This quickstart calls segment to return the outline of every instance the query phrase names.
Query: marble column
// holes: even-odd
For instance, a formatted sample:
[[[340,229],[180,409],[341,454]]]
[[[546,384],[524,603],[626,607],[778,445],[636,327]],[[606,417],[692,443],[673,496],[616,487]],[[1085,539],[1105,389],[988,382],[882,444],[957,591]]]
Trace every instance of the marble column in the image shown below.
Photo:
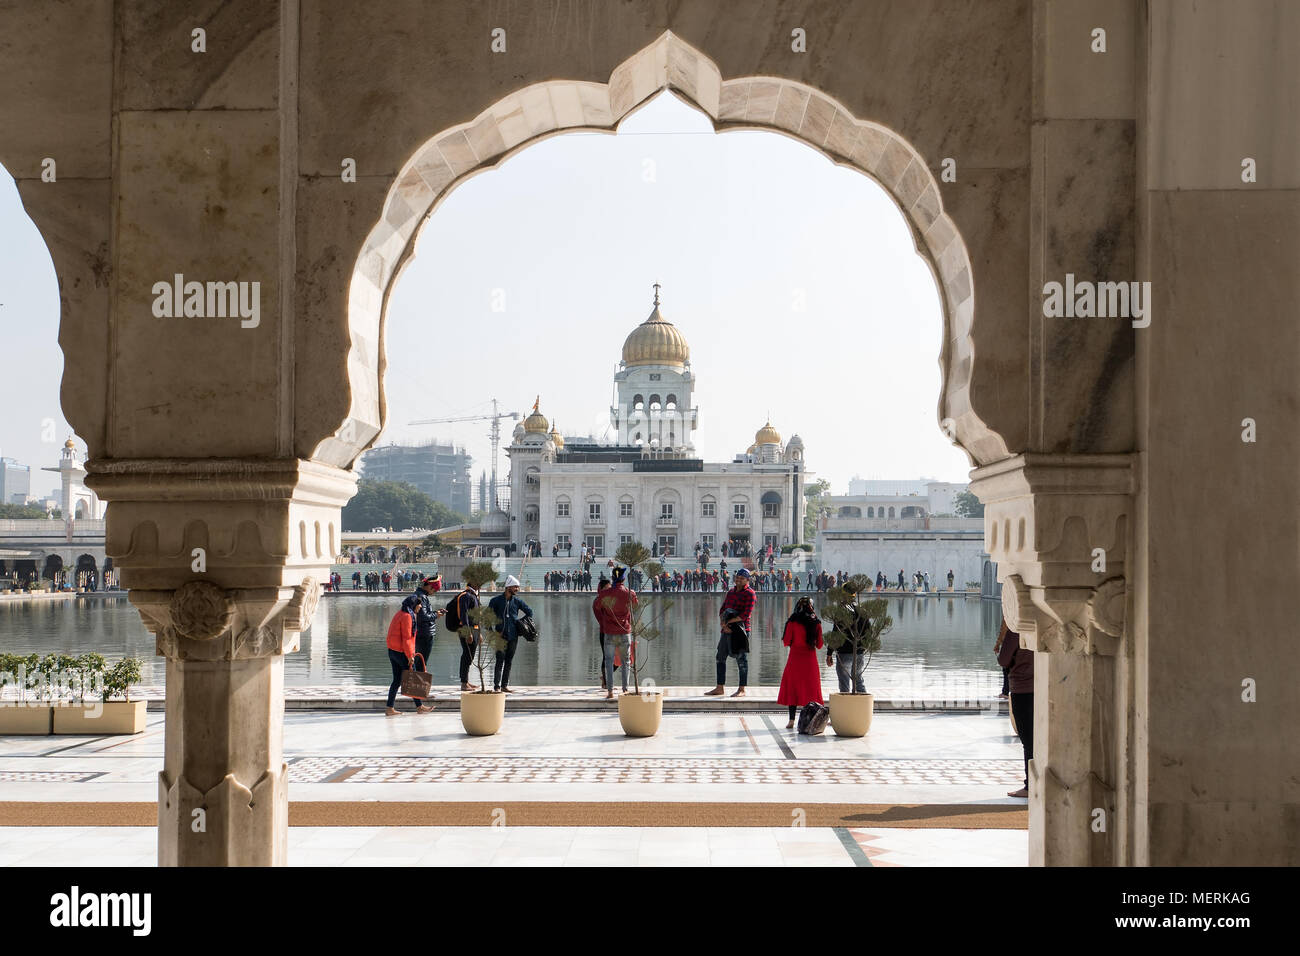
[[[166,663],[165,767],[158,777],[159,864],[167,866],[283,865],[286,861],[288,797],[287,769],[282,757],[283,655],[298,649],[299,632],[309,625],[340,536],[340,508],[356,489],[351,472],[302,460],[226,460],[91,461],[89,483],[109,504],[106,535],[108,552]]]
[[[1007,626],[1020,634],[1022,646],[1035,652],[1034,750],[1029,770],[1030,863],[1036,865],[1116,865],[1132,858],[1132,808],[1126,805],[1126,766],[1131,760],[1133,713],[1125,687],[1131,673],[1132,647],[1125,639],[1128,595],[1125,566],[1134,490],[1134,474],[1129,455],[1021,455],[974,470],[971,489],[984,503],[987,547],[997,565]]]

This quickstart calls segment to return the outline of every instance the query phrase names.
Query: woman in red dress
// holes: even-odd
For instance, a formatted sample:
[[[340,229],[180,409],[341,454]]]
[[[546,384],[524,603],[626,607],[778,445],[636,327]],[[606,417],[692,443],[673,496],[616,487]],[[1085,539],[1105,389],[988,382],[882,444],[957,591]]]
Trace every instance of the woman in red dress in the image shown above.
[[[814,610],[811,598],[806,596],[799,599],[792,614],[786,623],[782,640],[790,650],[782,678],[777,703],[789,706],[788,730],[794,728],[797,708],[810,702],[823,703],[818,651],[823,645],[821,622]]]

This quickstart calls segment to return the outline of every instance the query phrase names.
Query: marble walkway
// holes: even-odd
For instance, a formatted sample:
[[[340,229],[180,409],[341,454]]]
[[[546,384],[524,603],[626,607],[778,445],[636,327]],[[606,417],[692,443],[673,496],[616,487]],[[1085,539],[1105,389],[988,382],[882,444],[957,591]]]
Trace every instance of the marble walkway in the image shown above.
[[[800,737],[778,715],[746,713],[666,713],[658,736],[638,740],[623,735],[612,707],[608,713],[508,713],[502,732],[489,738],[468,738],[451,703],[428,715],[386,718],[377,713],[286,713],[284,756],[292,775],[291,806],[314,805],[308,824],[362,807],[392,802],[406,807],[393,823],[448,822],[419,815],[418,806],[456,803],[488,809],[499,804],[555,804],[557,825],[528,826],[291,826],[290,853],[294,864],[345,865],[468,863],[767,865],[1024,865],[1027,849],[1021,801],[1004,796],[1024,774],[1019,745],[1005,717],[990,713],[879,713],[866,738]],[[162,761],[163,714],[150,713],[146,732],[130,737],[0,737],[0,824],[9,808],[48,805],[142,804],[155,802]],[[153,863],[154,830],[145,826],[31,825],[0,825],[0,865]],[[982,819],[1006,819],[994,829],[954,828],[946,819],[931,826],[818,826],[820,806],[957,807]],[[748,826],[726,826],[696,809],[732,804]],[[793,826],[769,826],[761,811],[769,805],[789,817],[795,807]],[[664,813],[637,815],[637,807],[680,806],[680,818],[665,825]],[[574,826],[573,807],[598,807],[593,826]],[[710,825],[676,826],[693,819]]]

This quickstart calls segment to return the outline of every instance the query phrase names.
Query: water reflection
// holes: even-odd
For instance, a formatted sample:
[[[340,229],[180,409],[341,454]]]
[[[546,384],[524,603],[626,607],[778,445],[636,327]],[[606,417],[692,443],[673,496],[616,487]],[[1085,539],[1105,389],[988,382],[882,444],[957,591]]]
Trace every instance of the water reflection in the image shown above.
[[[996,695],[1002,679],[991,652],[1001,615],[997,602],[944,598],[891,597],[887,599],[894,626],[868,669],[869,688],[881,696],[961,698]],[[144,660],[143,683],[163,683],[164,665],[137,613],[125,598],[0,605],[0,651],[82,653],[93,650],[112,658],[132,654]],[[285,681],[293,685],[386,684],[390,676],[385,649],[385,631],[401,595],[322,598],[311,628],[302,635],[300,652],[285,657]],[[598,686],[598,643],[590,606],[592,595],[528,593],[542,633],[538,644],[521,643],[513,665],[512,684]],[[713,685],[720,594],[675,594],[659,625],[664,634],[642,652],[643,676],[661,685]],[[750,659],[750,684],[778,686],[787,653],[779,638],[797,594],[758,594]],[[455,683],[459,651],[457,641],[440,632],[429,666],[439,683]]]

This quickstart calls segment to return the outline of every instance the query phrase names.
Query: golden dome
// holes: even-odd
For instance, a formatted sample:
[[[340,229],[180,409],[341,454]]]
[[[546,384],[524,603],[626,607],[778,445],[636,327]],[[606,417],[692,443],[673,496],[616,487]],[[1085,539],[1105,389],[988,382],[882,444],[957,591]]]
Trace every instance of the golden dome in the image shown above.
[[[755,454],[757,449],[757,445],[752,443],[747,450],[746,454]]]
[[[681,332],[661,316],[659,309],[658,284],[656,284],[654,307],[649,317],[631,333],[625,341],[622,352],[622,361],[626,367],[657,365],[682,367],[689,359],[689,347]]]
[[[524,420],[523,425],[525,432],[529,434],[539,434],[546,435],[550,428],[548,421],[539,411],[539,405],[540,399],[538,398],[534,405],[532,413]]]
[[[564,448],[564,440],[562,436],[554,426],[549,435],[557,450]]]
[[[756,434],[755,441],[755,445],[774,444],[780,445],[781,441],[781,436],[771,425],[770,420]]]
[[[71,449],[75,449],[75,443],[73,439],[69,438],[65,443],[65,448]]]

